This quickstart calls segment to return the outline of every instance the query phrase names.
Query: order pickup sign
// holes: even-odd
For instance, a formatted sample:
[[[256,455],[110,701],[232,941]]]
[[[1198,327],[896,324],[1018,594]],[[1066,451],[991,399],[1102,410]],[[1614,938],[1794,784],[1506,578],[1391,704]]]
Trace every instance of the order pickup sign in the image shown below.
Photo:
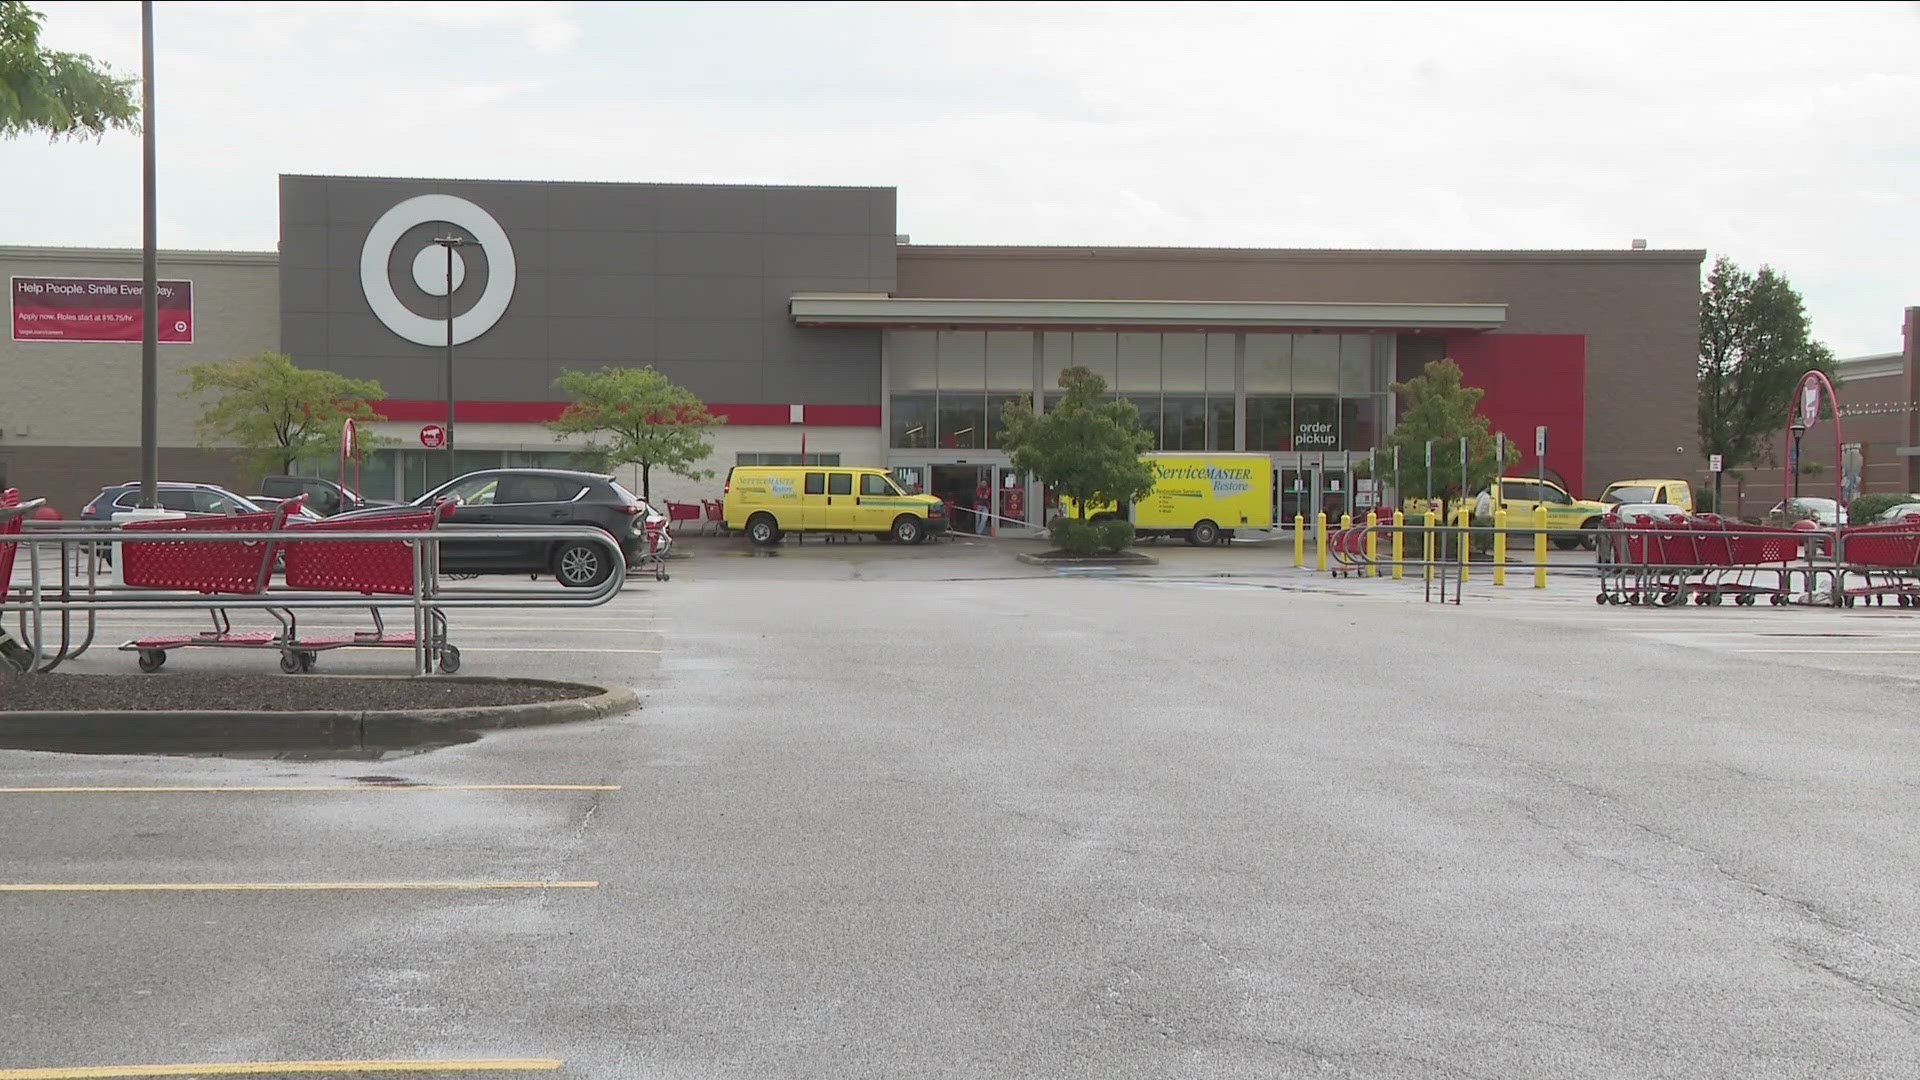
[[[143,338],[142,301],[143,283],[136,279],[112,279],[16,276],[11,279],[12,337],[18,341],[138,342]],[[191,281],[172,280],[157,282],[158,342],[190,344],[193,340],[192,290]]]

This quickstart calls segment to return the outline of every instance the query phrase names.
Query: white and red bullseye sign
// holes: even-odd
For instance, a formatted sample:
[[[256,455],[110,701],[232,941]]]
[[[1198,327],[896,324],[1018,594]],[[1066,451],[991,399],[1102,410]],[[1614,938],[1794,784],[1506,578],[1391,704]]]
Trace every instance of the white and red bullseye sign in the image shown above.
[[[429,449],[438,449],[445,446],[447,433],[445,426],[437,424],[426,424],[421,427],[419,433],[419,440],[422,446]]]

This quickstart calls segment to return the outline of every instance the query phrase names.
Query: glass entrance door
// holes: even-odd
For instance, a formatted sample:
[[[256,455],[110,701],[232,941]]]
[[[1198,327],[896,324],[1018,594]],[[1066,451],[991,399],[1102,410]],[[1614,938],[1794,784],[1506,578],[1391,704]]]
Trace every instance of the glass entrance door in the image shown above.
[[[1275,471],[1277,522],[1283,528],[1291,527],[1295,515],[1301,515],[1310,525],[1318,513],[1326,513],[1330,521],[1337,522],[1342,515],[1353,512],[1353,495],[1350,476],[1344,469],[1337,467],[1322,468],[1317,463],[1297,468],[1283,468]]]

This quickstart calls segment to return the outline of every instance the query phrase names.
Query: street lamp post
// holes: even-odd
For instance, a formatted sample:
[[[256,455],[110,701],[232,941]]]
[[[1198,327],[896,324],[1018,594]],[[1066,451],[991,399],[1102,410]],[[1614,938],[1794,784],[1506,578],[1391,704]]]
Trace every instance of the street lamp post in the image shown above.
[[[1792,448],[1789,465],[1791,472],[1791,493],[1794,498],[1799,498],[1801,447],[1801,440],[1808,426],[1800,419],[1796,418],[1791,424]]]
[[[478,241],[455,233],[435,238],[432,242],[445,250],[445,265],[446,339],[445,351],[446,418],[443,447],[447,453],[448,479],[453,476],[455,385],[454,356],[454,300],[455,284],[454,271],[455,249],[464,246],[479,246]]]

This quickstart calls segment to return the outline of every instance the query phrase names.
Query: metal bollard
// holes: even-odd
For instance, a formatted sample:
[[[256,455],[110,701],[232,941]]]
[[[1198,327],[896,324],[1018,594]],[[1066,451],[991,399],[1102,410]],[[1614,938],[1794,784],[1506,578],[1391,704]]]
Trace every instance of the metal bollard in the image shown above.
[[[1507,519],[1506,511],[1502,509],[1495,512],[1494,517],[1495,532],[1493,542],[1493,585],[1505,586],[1505,569],[1507,549],[1507,537],[1505,531]]]
[[[1459,530],[1458,534],[1459,578],[1461,582],[1468,581],[1471,556],[1470,547],[1470,535],[1468,531],[1471,521],[1470,510],[1463,505],[1457,512],[1456,519]]]
[[[1401,580],[1403,576],[1403,560],[1404,550],[1403,535],[1405,516],[1403,511],[1396,509],[1392,515],[1393,530],[1391,549],[1393,567],[1391,576],[1395,580]]]
[[[1425,579],[1430,582],[1434,576],[1434,567],[1438,560],[1438,555],[1435,542],[1436,535],[1435,530],[1438,514],[1430,507],[1425,514],[1423,544]]]
[[[1379,521],[1377,513],[1371,510],[1366,515],[1365,522],[1367,529],[1365,548],[1368,563],[1367,576],[1377,578],[1379,574],[1377,563],[1377,534],[1375,530]]]
[[[1543,504],[1535,507],[1533,514],[1534,532],[1534,559],[1535,563],[1534,588],[1545,589],[1547,577],[1547,535],[1546,531],[1547,521],[1547,513]]]
[[[1316,565],[1317,570],[1325,572],[1328,568],[1328,522],[1325,512],[1318,512],[1315,519],[1315,527],[1317,548]]]
[[[1304,567],[1305,553],[1305,520],[1303,515],[1297,513],[1293,520],[1294,546],[1294,567],[1299,568]]]

